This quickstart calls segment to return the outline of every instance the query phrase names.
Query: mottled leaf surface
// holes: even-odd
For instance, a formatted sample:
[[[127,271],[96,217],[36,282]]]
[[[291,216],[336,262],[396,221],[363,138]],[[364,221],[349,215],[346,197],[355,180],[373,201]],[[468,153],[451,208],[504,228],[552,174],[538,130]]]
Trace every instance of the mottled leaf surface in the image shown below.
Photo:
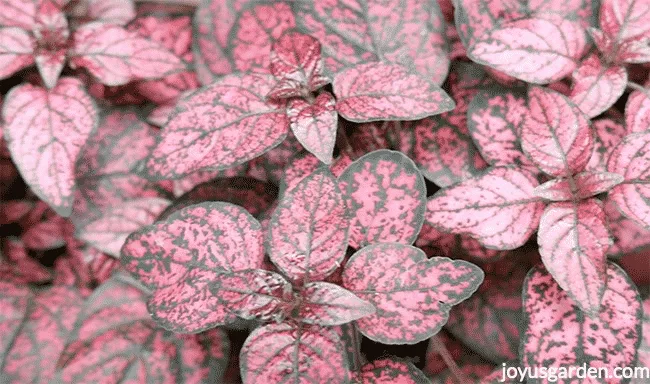
[[[634,91],[629,96],[625,108],[625,127],[628,133],[641,132],[647,130],[650,125],[650,91],[646,92]]]
[[[0,284],[3,294],[0,298],[0,330],[3,336],[0,340],[0,361],[4,362],[14,339],[20,330],[28,311],[28,307],[29,303],[32,299],[32,291],[26,286],[17,282],[8,281],[3,278]]]
[[[447,321],[450,307],[466,299],[474,293],[483,280],[483,273],[479,268],[468,262],[441,257],[427,258],[423,251],[411,246],[397,243],[383,243],[370,245],[356,252],[347,263],[343,275],[343,286],[361,298],[370,302],[377,308],[376,313],[357,320],[358,329],[368,338],[386,344],[413,344],[425,340],[438,332]]]
[[[323,92],[312,102],[299,98],[295,98],[289,101],[287,105],[287,115],[289,119],[291,129],[297,139],[304,148],[313,154],[325,164],[330,164],[332,161],[333,152],[336,140],[338,121],[338,116],[335,107],[336,101],[330,92]]]
[[[298,315],[302,322],[326,326],[342,325],[372,314],[375,312],[375,307],[369,302],[361,299],[351,292],[337,285],[324,282],[311,282],[303,287],[302,294],[304,298],[299,310]]]
[[[551,180],[535,188],[534,193],[535,195],[551,201],[564,201],[576,199],[585,199],[610,190],[624,180],[622,175],[613,173],[585,171],[567,178],[559,178]]]
[[[396,242],[412,244],[421,228],[426,208],[426,187],[423,178],[413,162],[401,152],[385,150],[378,150],[365,155],[348,166],[339,178],[339,183],[346,197],[351,219],[349,244],[357,249],[369,244],[380,242]]]
[[[358,382],[362,384],[389,384],[393,383],[408,384],[426,384],[430,382],[423,372],[418,369],[413,363],[391,358],[384,358],[366,364],[362,366],[357,378]]]
[[[22,29],[14,27],[5,27],[0,29],[0,79],[6,78],[12,75],[19,70],[33,64],[34,62],[34,52],[36,48],[36,44],[32,36],[26,31]],[[0,3],[0,14],[4,7]]]
[[[600,11],[600,30],[590,30],[597,46],[604,54],[617,61],[629,63],[642,63],[650,61],[650,50],[647,43],[650,19],[650,10],[647,3],[642,0],[627,0],[621,1],[603,0]]]
[[[340,115],[348,120],[356,122],[362,122],[382,120],[415,120],[448,111],[454,108],[454,101],[439,87],[421,75],[409,72],[408,68],[400,65],[377,62],[373,63],[359,64],[353,67],[345,69],[335,74],[333,82],[334,93],[337,97],[336,110]]]
[[[486,261],[495,261],[500,259],[509,252],[485,248],[475,239],[467,235],[458,235],[451,233],[442,232],[425,222],[415,242],[415,246],[422,249],[429,257],[434,256],[444,256],[467,260]]]
[[[607,172],[607,163],[611,153],[616,146],[627,134],[625,126],[619,122],[613,119],[606,118],[597,120],[592,122],[592,128],[594,135],[594,149],[591,158],[585,169],[600,172]]]
[[[642,249],[650,246],[650,230],[623,215],[613,202],[608,198],[604,203],[604,208],[607,218],[611,237],[613,242],[608,251],[608,255],[616,257]]]
[[[623,66],[608,66],[602,63],[596,54],[594,54],[583,61],[573,74],[573,85],[569,98],[590,118],[599,115],[610,107],[618,100],[625,90],[627,83],[627,72]]]

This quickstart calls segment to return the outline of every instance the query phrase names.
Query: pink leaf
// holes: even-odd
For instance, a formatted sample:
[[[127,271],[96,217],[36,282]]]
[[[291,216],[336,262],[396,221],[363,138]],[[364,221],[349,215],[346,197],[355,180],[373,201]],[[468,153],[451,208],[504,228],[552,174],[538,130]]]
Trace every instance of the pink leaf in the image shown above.
[[[446,322],[450,307],[470,297],[476,290],[483,280],[483,273],[481,269],[467,262],[440,257],[435,257],[428,260],[424,252],[414,247],[397,243],[383,243],[370,245],[356,252],[347,263],[343,275],[343,286],[361,298],[374,304],[377,309],[376,313],[357,320],[358,329],[368,338],[386,344],[413,344],[425,340],[438,332]]]
[[[577,199],[585,199],[610,190],[617,185],[623,182],[623,176],[615,173],[586,171],[567,178],[560,178],[551,180],[535,188],[534,195],[552,201],[565,201]]]
[[[587,171],[607,172],[607,162],[611,153],[615,147],[623,138],[627,134],[626,129],[622,124],[612,119],[601,119],[593,122],[592,126],[594,134],[594,149],[590,160],[586,168]]]
[[[375,307],[367,301],[361,299],[354,294],[339,286],[334,284],[323,282],[312,282],[304,286],[302,291],[303,297],[303,302],[299,309],[298,316],[304,323],[321,325],[326,326],[332,326],[345,324],[372,314],[375,312]]]
[[[20,331],[23,324],[28,313],[30,303],[32,299],[32,292],[28,287],[23,284],[16,283],[3,279],[0,283],[0,287],[3,293],[0,297],[0,332],[3,336],[0,340],[0,362],[4,362],[14,339]]]
[[[621,66],[605,66],[600,60],[597,54],[594,54],[583,61],[573,74],[573,86],[569,97],[589,118],[594,117],[600,114],[609,108],[618,100],[625,90],[627,83],[627,72],[625,68]]]
[[[163,129],[160,139],[147,162],[148,176],[160,179],[179,178],[198,170],[206,168],[223,169],[243,163],[263,154],[279,144],[286,137],[289,123],[284,108],[284,102],[265,101],[265,97],[274,81],[270,75],[241,74],[233,74],[221,78],[213,84],[196,91],[179,103],[177,109]]]
[[[281,182],[280,189],[284,191],[291,189],[296,186],[299,182],[322,166],[321,161],[309,152],[304,152],[298,154],[290,159],[289,164],[285,167],[283,176]]]
[[[402,0],[379,1],[375,0],[337,0],[322,2],[299,2],[295,4],[296,20],[301,30],[317,38],[323,46],[326,68],[333,73],[345,68],[369,61],[379,60],[402,65],[412,69],[420,75],[436,84],[441,84],[445,79],[449,65],[444,19],[436,2],[432,1]]]
[[[629,219],[619,211],[609,197],[604,203],[604,207],[613,243],[608,250],[608,255],[616,257],[646,248],[650,245],[650,231],[644,227]]]
[[[343,197],[335,179],[327,169],[323,168],[311,174],[293,188],[285,192],[271,219],[267,241],[267,251],[273,263],[294,282],[303,283],[322,279],[331,274],[343,260],[347,246],[349,218]]]
[[[606,253],[611,243],[604,211],[601,202],[595,199],[590,199],[578,203],[574,202],[551,203],[545,210],[540,221],[538,236],[539,251],[545,266],[559,284],[576,303],[581,309],[591,316],[598,314],[607,283],[606,262]]]
[[[76,236],[80,239],[87,242],[101,251],[115,257],[119,258],[121,249],[126,239],[131,233],[135,232],[148,225],[152,224],[161,212],[171,203],[167,199],[149,197],[131,200],[126,201],[120,205],[106,208],[101,214],[99,218],[92,220],[77,228]]]
[[[30,226],[25,231],[22,236],[22,238],[28,248],[39,250],[45,250],[57,248],[65,245],[65,241],[63,237],[63,233],[66,223],[65,219],[55,214],[52,214],[41,221]]]
[[[308,151],[312,153],[325,164],[330,164],[332,161],[332,156],[336,140],[336,136],[338,123],[338,116],[335,109],[336,101],[332,95],[328,92],[324,92],[317,96],[313,103],[300,98],[294,98],[290,100],[287,105],[287,115],[289,119],[291,128],[296,138]]]
[[[12,89],[6,99],[2,113],[5,123],[5,134],[10,152],[22,176],[37,196],[47,202],[60,216],[69,216],[71,212],[75,185],[74,174],[74,165],[83,145],[97,125],[95,105],[91,98],[87,95],[81,82],[73,78],[61,78],[55,88],[48,90],[27,84],[18,86]]]
[[[37,67],[44,84],[48,88],[52,88],[55,86],[66,61],[66,57],[70,32],[66,16],[59,8],[49,0],[45,0],[41,2],[36,20],[36,24],[32,31],[37,42],[37,46],[34,53]]]
[[[650,229],[650,206],[648,198],[650,194],[650,169],[648,165],[650,161],[650,132],[646,131],[639,133],[634,133],[627,136],[614,148],[608,163],[608,171],[624,175],[624,182],[613,188],[609,194],[609,199],[614,202],[620,211],[629,218],[646,229]]]
[[[335,331],[317,326],[308,326],[300,324],[282,323],[267,325],[257,329],[250,334],[243,346],[240,355],[240,367],[243,384],[292,382],[296,383],[325,382],[333,384],[339,384],[348,383],[350,374],[341,341]]]
[[[505,250],[518,248],[523,245],[537,228],[544,205],[540,198],[534,196],[533,191],[538,182],[529,175],[513,168],[498,167],[487,171],[483,175],[468,179],[438,192],[427,202],[426,221],[441,231],[470,235],[489,248]]]
[[[643,302],[642,341],[639,347],[638,352],[638,365],[641,366],[650,367],[650,298],[646,298]]]
[[[93,20],[97,20],[124,26],[136,16],[135,5],[133,0],[88,0],[86,5],[87,9],[86,16]]]
[[[587,117],[566,97],[554,91],[539,87],[529,88],[528,96],[529,98],[528,109],[525,113],[524,122],[521,133],[521,144],[523,149],[534,163],[543,171],[552,176],[569,176],[583,170],[590,159],[593,149],[593,138]]]
[[[36,17],[38,13],[38,8],[42,0],[0,0],[0,25],[8,27],[17,27],[24,30],[30,30],[34,26]]]
[[[414,245],[422,249],[429,257],[436,256],[444,256],[452,258],[459,258],[465,260],[474,260],[480,262],[492,262],[503,258],[510,251],[502,251],[485,248],[475,239],[467,235],[457,235],[450,233],[444,233],[439,231],[425,221]]]
[[[352,219],[349,242],[351,246],[358,249],[370,244],[380,242],[397,242],[411,245],[421,229],[426,208],[426,187],[423,178],[413,162],[400,152],[380,150],[369,153],[352,163],[339,178],[339,183],[348,200],[348,208]]]
[[[429,380],[422,371],[419,370],[413,363],[389,358],[383,358],[364,365],[361,369],[357,380],[361,384],[392,384],[396,383],[403,384],[420,384],[428,382]]]
[[[0,28],[0,79],[6,78],[12,75],[19,70],[34,64],[34,53],[36,45],[32,36],[27,32],[19,28],[11,27]],[[0,2],[0,13],[2,13],[3,4]]]
[[[587,368],[607,368],[610,373],[617,367],[633,366],[637,354],[636,350],[641,338],[641,322],[642,312],[641,303],[637,289],[622,270],[611,262],[607,267],[607,275],[608,285],[602,300],[602,309],[593,317],[587,317],[576,307],[574,303],[553,279],[549,273],[539,267],[532,270],[524,283],[525,333],[522,338],[522,345],[520,351],[520,359],[524,367],[551,367],[568,369],[586,364]],[[622,383],[623,381],[610,378],[607,383]]]
[[[273,45],[270,55],[270,72],[280,80],[270,92],[269,97],[279,97],[283,98],[301,96],[307,92],[314,92],[331,81],[323,75],[323,66],[321,58],[321,45],[314,37],[296,32],[285,32]]]
[[[635,91],[630,94],[627,101],[625,109],[625,126],[628,133],[641,132],[647,130],[650,125],[650,89],[646,92]]]
[[[161,78],[170,74],[184,70],[185,66],[180,58],[167,50],[158,43],[138,36],[136,32],[130,32],[117,25],[98,22],[94,22],[83,25],[76,30],[73,37],[74,47],[71,53],[70,65],[74,67],[84,67],[103,84],[111,86],[123,85],[132,80]]]
[[[377,62],[375,63],[360,64],[337,73],[334,77],[333,85],[334,93],[337,98],[336,108],[338,113],[349,121],[360,122],[383,120],[415,120],[448,111],[454,108],[454,101],[439,87],[420,75],[410,72],[407,68],[400,65]]]
[[[647,3],[642,0],[603,0],[601,4],[600,13],[600,27],[607,35],[615,38],[618,43],[631,39],[637,39],[650,32],[650,9]]]

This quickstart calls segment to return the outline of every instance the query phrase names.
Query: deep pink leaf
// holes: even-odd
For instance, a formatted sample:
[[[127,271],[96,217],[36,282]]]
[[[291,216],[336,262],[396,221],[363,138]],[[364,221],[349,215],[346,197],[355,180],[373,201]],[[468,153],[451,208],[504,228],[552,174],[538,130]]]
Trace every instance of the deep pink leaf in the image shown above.
[[[75,162],[88,138],[97,125],[97,114],[93,100],[87,95],[81,82],[77,79],[65,77],[59,80],[57,86],[50,90],[26,84],[15,87],[9,93],[5,101],[2,116],[6,124],[4,128],[8,146],[14,161],[24,179],[38,197],[45,201],[61,216],[69,216],[71,212],[75,185],[74,174]]]
[[[309,152],[302,152],[291,158],[288,165],[284,170],[284,174],[281,181],[280,189],[284,191],[291,189],[297,185],[305,178],[322,166],[321,161]]]
[[[152,224],[161,212],[171,203],[167,199],[149,197],[131,200],[125,202],[117,206],[109,207],[101,213],[99,218],[92,220],[77,228],[76,237],[87,242],[101,251],[115,257],[119,258],[121,249],[126,239],[131,233],[135,232],[148,225]]]
[[[444,256],[452,258],[458,258],[471,261],[488,262],[492,262],[500,259],[506,255],[510,251],[502,251],[486,248],[480,244],[477,240],[467,235],[457,235],[450,233],[445,233],[438,230],[429,224],[425,222],[414,245],[422,249],[429,257],[436,256]]]
[[[429,382],[429,380],[422,371],[419,370],[413,363],[390,358],[383,358],[364,365],[358,374],[357,380],[361,384],[392,384],[396,383],[403,384],[421,384]]]
[[[22,238],[28,248],[38,250],[45,250],[57,248],[63,246],[65,243],[63,235],[63,231],[66,224],[65,219],[53,213],[44,219],[43,220],[28,227],[22,235]]]
[[[351,121],[360,122],[384,120],[415,120],[448,111],[454,108],[454,102],[441,88],[422,76],[409,71],[407,67],[395,64],[377,62],[357,65],[339,72],[334,76],[333,89],[337,98],[336,109],[341,116]]]
[[[529,88],[528,97],[528,109],[524,115],[524,122],[521,133],[521,144],[523,149],[534,163],[543,171],[552,176],[569,176],[583,170],[590,159],[593,149],[593,138],[588,119],[573,102],[564,96],[554,91],[539,87]]]
[[[34,52],[36,48],[36,44],[32,36],[27,32],[19,28],[13,27],[0,28],[0,79],[6,78],[12,75],[19,70],[34,64]],[[3,5],[4,4],[0,3],[0,13],[2,13]],[[1,19],[0,15],[0,25],[2,25]]]
[[[195,62],[200,81],[205,85],[214,81],[218,76],[238,72],[248,72],[269,73],[270,55],[272,43],[286,31],[295,27],[295,18],[290,4],[280,1],[270,3],[262,0],[228,0],[226,1],[203,1],[196,10],[194,21],[194,28],[196,36],[193,42],[193,48],[195,55]]]
[[[585,199],[610,190],[617,185],[623,182],[623,176],[615,173],[586,171],[567,178],[560,178],[551,180],[535,188],[534,195],[552,201],[565,201],[577,199]]]
[[[335,179],[327,168],[322,168],[304,179],[293,188],[285,192],[271,219],[266,248],[272,262],[294,282],[305,283],[316,280],[320,280],[331,274],[343,260],[347,246],[349,223],[349,218],[343,197]]]
[[[290,31],[281,36],[273,45],[270,55],[270,71],[279,81],[270,92],[269,97],[279,97],[283,98],[301,96],[317,90],[331,81],[323,73],[323,65],[321,57],[321,46],[317,39],[312,36]]]
[[[450,307],[470,297],[476,290],[483,280],[483,273],[481,269],[468,262],[441,257],[427,258],[424,252],[414,247],[397,243],[383,243],[370,245],[356,252],[347,263],[343,275],[343,286],[361,298],[374,304],[377,309],[376,313],[357,320],[358,329],[368,338],[386,344],[413,344],[425,340],[438,332],[446,322]]]
[[[34,206],[34,202],[26,200],[10,200],[8,201],[3,201],[0,205],[0,225],[10,224],[11,223],[16,222],[26,215]]]
[[[225,169],[245,162],[263,154],[280,143],[286,137],[289,123],[284,110],[284,103],[267,101],[265,97],[273,82],[271,75],[240,74],[224,76],[209,86],[196,91],[179,103],[177,109],[163,129],[160,140],[147,162],[147,171],[149,176],[161,179],[179,178],[203,168]]]
[[[524,367],[573,367],[579,367],[586,363],[587,369],[594,367],[607,367],[610,373],[617,367],[633,366],[636,359],[638,345],[640,341],[642,309],[638,291],[621,268],[611,263],[607,267],[608,285],[603,297],[601,309],[594,318],[586,317],[553,279],[549,273],[539,267],[532,270],[524,283],[523,296],[525,316],[525,333],[522,338],[522,346],[520,350],[520,359]],[[624,381],[609,378],[607,383],[620,383]]]
[[[328,92],[323,92],[312,102],[299,98],[290,99],[287,105],[287,115],[289,119],[291,128],[296,138],[308,151],[312,153],[325,164],[330,164],[332,161],[332,156],[336,140],[338,117],[337,113],[335,109],[336,101],[332,95]]]
[[[474,142],[483,157],[490,165],[501,166],[506,166],[514,164],[522,166],[528,166],[533,165],[520,148],[519,139],[524,121],[524,116],[526,109],[526,95],[516,90],[509,90],[498,86],[479,91],[475,96],[468,107],[467,116],[467,126]]]
[[[616,146],[611,155],[608,164],[608,171],[623,175],[625,180],[609,192],[609,197],[623,214],[645,228],[650,230],[650,206],[648,198],[650,194],[650,132],[646,131],[639,133],[634,133],[627,136]]]
[[[594,117],[602,113],[614,104],[624,92],[627,85],[627,72],[625,68],[621,66],[606,66],[600,60],[597,54],[593,54],[583,61],[573,74],[573,85],[569,98],[589,117]]]
[[[613,243],[608,250],[608,256],[621,256],[650,246],[650,230],[638,224],[634,221],[629,219],[619,211],[609,197],[604,204],[604,208],[607,218],[608,225],[610,230]]]
[[[407,244],[412,244],[419,232],[423,222],[426,208],[426,187],[422,176],[413,162],[400,152],[384,150],[379,150],[365,155],[351,164],[339,178],[339,183],[346,196],[351,219],[349,243],[353,247],[358,249],[370,244],[380,242],[397,242]]]
[[[161,78],[170,74],[184,70],[185,66],[181,59],[154,41],[140,37],[137,33],[128,31],[117,25],[99,22],[94,22],[83,25],[76,30],[73,37],[74,47],[71,53],[70,65],[74,67],[84,67],[103,84],[111,86],[123,85],[132,80]]]
[[[646,92],[635,91],[630,94],[627,101],[625,109],[625,127],[628,133],[641,132],[647,130],[650,125],[650,89]]]
[[[622,124],[612,119],[607,118],[593,121],[592,126],[594,137],[594,149],[590,160],[585,169],[589,171],[603,172],[607,172],[607,162],[609,159],[611,153],[615,147],[623,138],[627,134],[626,129]]]
[[[422,76],[437,84],[441,84],[445,79],[449,65],[445,35],[445,22],[436,1],[400,0],[379,1],[375,0],[336,0],[323,2],[297,2],[294,6],[300,30],[317,38],[323,46],[326,68],[333,73],[344,68],[375,60],[382,60],[391,63],[400,64],[413,69]]]
[[[572,202],[552,203],[545,210],[540,221],[538,236],[539,251],[545,266],[559,284],[584,312],[595,317],[599,311],[602,299],[607,283],[606,260],[606,254],[611,242],[604,211],[601,202],[595,199],[590,199],[578,203]]]
[[[207,202],[186,207],[174,213],[167,218],[130,235],[122,248],[122,265],[150,289],[155,291],[147,306],[157,322],[166,329],[184,333],[196,333],[231,321],[233,317],[217,298],[209,294],[209,284],[223,272],[258,268],[262,265],[263,253],[262,235],[259,223],[242,208],[228,203],[218,202]]]
[[[243,346],[240,355],[240,367],[243,384],[272,383],[320,383],[343,384],[349,382],[350,373],[341,340],[334,330],[317,326],[309,326],[301,324],[282,323],[267,325],[257,329],[250,334]]]
[[[341,325],[370,315],[375,312],[375,307],[369,302],[361,299],[351,292],[337,285],[324,282],[312,282],[304,286],[302,292],[303,298],[303,302],[299,308],[298,316],[302,322],[312,324],[327,326]]]
[[[0,0],[0,25],[10,27],[17,27],[26,30],[30,30],[34,26],[36,17],[38,13],[39,4],[41,3],[41,0]]]
[[[538,182],[528,174],[513,168],[496,167],[480,175],[439,191],[427,202],[426,221],[441,231],[470,235],[489,248],[506,250],[518,248],[523,245],[537,228],[544,205],[540,198],[533,195],[533,191]]]
[[[135,5],[133,0],[88,0],[86,6],[86,16],[93,20],[98,20],[119,25],[124,25],[133,19],[136,15]]]

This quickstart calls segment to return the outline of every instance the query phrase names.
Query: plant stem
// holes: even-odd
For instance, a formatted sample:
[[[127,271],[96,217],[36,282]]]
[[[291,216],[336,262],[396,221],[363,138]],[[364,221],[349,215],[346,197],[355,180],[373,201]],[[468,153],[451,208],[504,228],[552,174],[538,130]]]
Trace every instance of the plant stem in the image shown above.
[[[641,85],[633,82],[628,81],[627,86],[630,88],[644,93],[647,94],[649,93],[648,89],[647,89]]]
[[[470,382],[465,376],[456,363],[444,344],[437,335],[431,338],[431,344],[436,352],[441,355],[443,360],[454,377],[456,382],[460,384],[470,384]]]

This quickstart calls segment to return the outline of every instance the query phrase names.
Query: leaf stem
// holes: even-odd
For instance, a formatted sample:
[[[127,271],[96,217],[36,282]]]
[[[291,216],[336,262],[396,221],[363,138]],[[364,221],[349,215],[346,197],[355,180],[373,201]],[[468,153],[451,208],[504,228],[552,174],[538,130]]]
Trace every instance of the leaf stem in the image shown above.
[[[627,86],[628,87],[630,88],[644,93],[647,94],[649,93],[648,89],[641,85],[630,81],[628,81]]]
[[[436,334],[431,339],[431,344],[434,350],[440,355],[450,371],[454,377],[456,382],[460,384],[470,384],[470,382],[458,366],[442,341]]]

